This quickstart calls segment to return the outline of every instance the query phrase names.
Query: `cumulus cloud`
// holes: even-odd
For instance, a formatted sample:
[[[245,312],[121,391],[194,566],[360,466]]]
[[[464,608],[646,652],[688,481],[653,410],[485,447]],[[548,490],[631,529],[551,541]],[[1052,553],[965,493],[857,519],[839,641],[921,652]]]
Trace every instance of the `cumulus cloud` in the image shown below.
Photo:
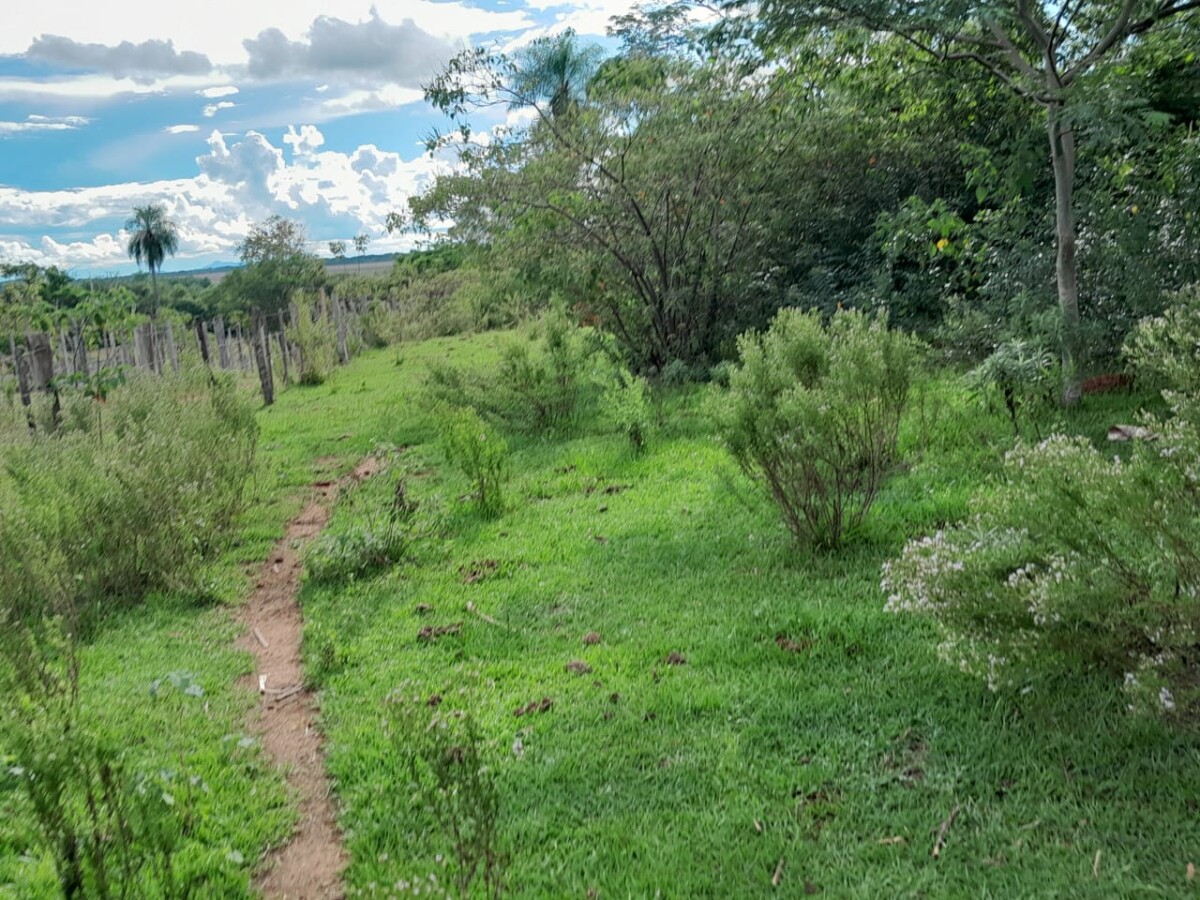
[[[137,44],[125,40],[114,47],[96,43],[81,43],[63,36],[45,34],[34,39],[26,53],[27,57],[56,65],[87,70],[112,75],[118,78],[128,77],[139,83],[150,83],[161,77],[176,75],[203,75],[212,71],[213,65],[206,55],[192,51],[177,51],[170,40],[147,40]]]
[[[90,119],[80,116],[52,117],[40,115],[29,115],[24,122],[0,121],[0,137],[27,132],[74,130],[89,124]]]
[[[200,126],[192,124],[179,124],[165,127],[165,132],[172,135],[199,132]]]
[[[216,103],[205,105],[202,111],[204,117],[211,118],[215,116],[220,111],[224,109],[233,108],[238,104],[230,101],[221,101]]]
[[[397,25],[386,23],[373,7],[369,20],[353,23],[327,16],[321,16],[314,20],[303,41],[292,41],[278,28],[265,29],[256,37],[243,42],[249,57],[248,70],[253,77],[265,79],[334,74],[346,78],[366,80],[376,83],[382,80],[415,88],[442,64],[454,52],[450,44],[424,31],[410,18]]]
[[[373,145],[362,145],[349,154],[325,150],[325,136],[313,125],[290,128],[279,148],[263,135],[252,131],[233,139],[215,131],[209,136],[207,152],[197,158],[198,174],[193,178],[54,191],[28,191],[0,186],[0,219],[11,229],[36,229],[50,234],[35,242],[0,234],[0,259],[58,265],[70,270],[101,270],[129,266],[120,229],[133,206],[162,202],[180,231],[180,252],[169,268],[185,268],[203,261],[233,258],[236,247],[255,223],[276,212],[303,222],[315,245],[365,232],[376,237],[373,246],[383,251],[411,247],[411,238],[383,236],[387,214],[403,206],[407,197],[425,189],[448,164],[424,155],[411,160]]]

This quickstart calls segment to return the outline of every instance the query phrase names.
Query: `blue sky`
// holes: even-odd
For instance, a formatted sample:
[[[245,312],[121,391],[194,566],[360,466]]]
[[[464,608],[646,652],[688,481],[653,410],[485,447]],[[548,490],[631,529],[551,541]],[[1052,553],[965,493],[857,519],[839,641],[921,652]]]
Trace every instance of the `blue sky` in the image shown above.
[[[95,0],[39,0],[7,15],[0,37],[0,261],[57,265],[81,276],[132,271],[121,230],[133,205],[162,201],[181,230],[180,253],[163,267],[168,272],[236,258],[235,247],[253,224],[276,212],[305,222],[315,251],[325,252],[328,241],[369,233],[372,252],[404,249],[412,239],[385,235],[383,220],[449,164],[425,156],[420,138],[441,120],[421,99],[421,88],[453,53],[466,46],[495,45],[506,50],[571,26],[582,35],[601,36],[610,17],[629,10],[634,0],[379,0],[214,0],[185,4],[127,0],[118,9]]]

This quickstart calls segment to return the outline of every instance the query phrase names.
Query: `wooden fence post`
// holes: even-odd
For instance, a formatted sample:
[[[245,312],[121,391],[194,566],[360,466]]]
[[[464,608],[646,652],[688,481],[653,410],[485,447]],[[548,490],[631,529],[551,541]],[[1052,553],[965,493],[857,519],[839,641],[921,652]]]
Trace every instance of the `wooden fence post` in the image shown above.
[[[228,349],[226,332],[222,317],[217,317],[214,321],[214,334],[218,350],[218,357],[220,368],[227,370],[231,367],[229,350]]]
[[[180,368],[177,348],[174,337],[172,323],[168,321],[165,327],[167,350],[174,373],[178,373]]]
[[[252,327],[253,349],[265,405],[272,405],[274,401],[274,391],[273,374],[271,369],[270,350],[265,331],[265,317],[260,313],[256,313]]]

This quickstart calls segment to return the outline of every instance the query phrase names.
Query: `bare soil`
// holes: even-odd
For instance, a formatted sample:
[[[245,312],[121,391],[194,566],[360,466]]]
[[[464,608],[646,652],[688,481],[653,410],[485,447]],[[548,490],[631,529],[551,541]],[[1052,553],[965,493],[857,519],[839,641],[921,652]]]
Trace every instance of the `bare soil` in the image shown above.
[[[303,545],[319,534],[327,522],[336,493],[345,484],[363,480],[378,471],[379,461],[369,457],[340,481],[313,484],[314,498],[288,527],[263,566],[241,617],[245,630],[237,644],[256,657],[256,674],[245,681],[245,688],[260,691],[262,703],[251,715],[250,728],[261,737],[266,753],[284,774],[299,803],[299,824],[288,842],[270,853],[256,884],[265,897],[292,900],[324,900],[345,897],[340,877],[347,858],[336,822],[336,812],[325,770],[321,735],[317,728],[319,697],[305,687],[301,654],[303,619],[298,602]]]

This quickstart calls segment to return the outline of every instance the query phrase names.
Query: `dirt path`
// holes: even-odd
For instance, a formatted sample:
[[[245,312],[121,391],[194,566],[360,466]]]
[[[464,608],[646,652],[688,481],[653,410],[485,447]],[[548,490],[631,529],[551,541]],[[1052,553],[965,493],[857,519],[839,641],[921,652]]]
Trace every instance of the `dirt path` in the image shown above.
[[[302,564],[300,556],[304,543],[318,535],[328,520],[332,503],[342,485],[366,479],[378,469],[376,460],[368,457],[349,475],[338,481],[315,483],[316,497],[289,525],[262,568],[241,618],[246,629],[237,644],[256,656],[256,674],[245,681],[245,686],[258,692],[266,678],[261,706],[251,714],[250,728],[261,737],[266,753],[284,773],[299,802],[299,823],[289,842],[272,852],[256,885],[265,897],[292,900],[344,897],[340,874],[346,861],[324,765],[322,738],[316,727],[318,698],[305,688],[301,659],[303,619],[298,602]]]

